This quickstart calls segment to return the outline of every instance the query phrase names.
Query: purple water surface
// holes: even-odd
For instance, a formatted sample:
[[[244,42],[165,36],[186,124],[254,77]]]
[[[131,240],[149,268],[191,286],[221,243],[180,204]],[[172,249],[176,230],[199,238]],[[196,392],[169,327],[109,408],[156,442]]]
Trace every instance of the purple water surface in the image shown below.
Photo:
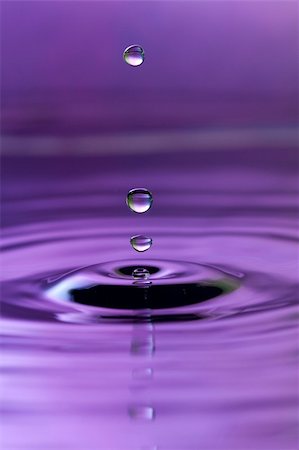
[[[296,305],[298,297],[298,270],[296,191],[296,151],[290,147],[278,151],[254,149],[238,151],[215,150],[208,152],[143,155],[143,171],[136,170],[136,156],[74,156],[12,157],[4,158],[5,175],[3,208],[6,221],[3,233],[4,252],[2,327],[5,336],[3,343],[4,449],[134,449],[147,448],[170,449],[256,449],[295,449],[297,444],[297,369],[295,356],[297,343]],[[225,278],[235,282],[233,291],[186,309],[189,314],[196,311],[199,320],[173,320],[172,314],[186,314],[184,308],[163,310],[166,320],[152,321],[150,311],[142,310],[145,320],[121,322],[102,318],[94,307],[92,312],[48,293],[48,289],[87,271],[96,273],[98,264],[115,261],[135,264],[137,259],[162,267],[166,284],[174,285],[181,278],[194,278],[194,268],[199,264],[197,278],[218,278]],[[130,185],[150,185],[154,196],[154,208],[141,217],[129,211],[124,201],[130,179]],[[129,242],[129,237],[136,232],[150,233],[156,244],[144,255],[136,255]],[[107,308],[106,313],[112,320],[117,311]],[[119,283],[119,279],[110,278],[110,284]],[[105,273],[111,273],[112,262]],[[94,265],[92,269],[79,268]]]

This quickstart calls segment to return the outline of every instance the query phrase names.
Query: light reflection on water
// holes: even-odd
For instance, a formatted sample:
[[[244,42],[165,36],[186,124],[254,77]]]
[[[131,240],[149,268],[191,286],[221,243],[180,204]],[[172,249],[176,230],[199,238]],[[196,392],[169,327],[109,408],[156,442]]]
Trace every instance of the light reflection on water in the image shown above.
[[[4,161],[7,179],[4,186],[3,283],[2,327],[3,333],[3,448],[12,449],[156,449],[189,450],[248,449],[294,450],[297,440],[297,370],[296,355],[297,337],[296,306],[298,298],[297,264],[296,157],[291,148],[264,154],[257,148],[241,153],[217,150],[209,153],[144,156],[144,173],[135,172],[132,158],[89,157],[73,157],[71,164],[67,157],[7,157]],[[147,260],[149,267],[160,266],[167,286],[175,286],[180,278],[187,284],[193,282],[192,263],[209,279],[216,274],[234,282],[234,288],[202,302],[164,308],[161,312],[147,304],[129,312],[122,308],[99,307],[69,302],[67,289],[59,300],[48,295],[49,286],[61,287],[65,280],[70,283],[104,263],[108,263],[109,283],[122,287],[121,275],[114,276],[112,261]],[[147,217],[132,217],[123,200],[128,188],[135,185],[149,185],[155,194],[155,207]],[[156,245],[139,257],[128,244],[128,238],[137,233],[150,233]],[[100,268],[93,282],[101,284]],[[171,304],[172,298],[166,289],[164,298]],[[148,292],[155,292],[155,274],[152,274],[153,285]],[[184,275],[178,261],[186,263]],[[156,272],[156,285],[161,282]]]

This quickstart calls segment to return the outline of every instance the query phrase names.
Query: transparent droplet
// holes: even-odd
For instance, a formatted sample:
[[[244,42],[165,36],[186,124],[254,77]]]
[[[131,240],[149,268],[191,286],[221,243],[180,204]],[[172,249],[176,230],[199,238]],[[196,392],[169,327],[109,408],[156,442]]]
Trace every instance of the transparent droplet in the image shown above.
[[[152,205],[153,200],[152,195],[147,189],[143,188],[134,188],[129,191],[127,195],[126,202],[128,206],[133,212],[140,213],[144,213],[150,209]]]
[[[144,52],[143,48],[139,45],[131,45],[124,50],[123,56],[125,61],[128,65],[136,67],[141,65],[144,61]]]
[[[132,275],[134,279],[139,280],[147,280],[150,275],[149,271],[147,269],[143,268],[137,268],[133,270]]]
[[[135,250],[139,252],[143,252],[147,250],[151,247],[152,243],[152,239],[143,235],[137,235],[132,237],[131,236],[130,242],[132,246],[134,249]]]
[[[139,420],[145,420],[149,421],[154,420],[155,416],[155,412],[154,408],[150,406],[140,405],[135,405],[130,407],[129,408],[129,415],[132,419]]]

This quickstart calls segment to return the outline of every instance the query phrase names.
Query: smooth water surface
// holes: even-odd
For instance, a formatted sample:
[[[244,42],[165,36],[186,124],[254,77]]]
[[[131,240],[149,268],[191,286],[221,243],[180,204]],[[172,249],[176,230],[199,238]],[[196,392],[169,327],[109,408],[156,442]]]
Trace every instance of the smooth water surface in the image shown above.
[[[257,146],[239,151],[216,148],[210,151],[147,155],[143,155],[143,171],[136,171],[133,162],[136,156],[7,156],[4,160],[5,177],[3,188],[3,267],[2,342],[3,450],[115,450],[122,449],[199,450],[296,450],[298,442],[297,414],[298,380],[297,366],[298,234],[296,151],[291,147],[261,149]],[[134,215],[123,204],[124,195],[132,185],[150,186],[155,192],[155,207],[150,214]],[[140,255],[128,245],[128,240],[135,232],[149,233],[156,243],[149,252]],[[150,283],[146,288],[133,285],[132,271],[143,267],[149,274]]]

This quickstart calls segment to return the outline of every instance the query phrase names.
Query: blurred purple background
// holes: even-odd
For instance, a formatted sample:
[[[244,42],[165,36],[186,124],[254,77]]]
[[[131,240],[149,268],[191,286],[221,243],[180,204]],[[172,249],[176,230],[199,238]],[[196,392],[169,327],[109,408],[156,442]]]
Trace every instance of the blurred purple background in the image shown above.
[[[298,67],[298,29],[297,2],[269,1],[244,2],[170,1],[127,2],[77,1],[3,1],[2,6],[3,35],[2,74],[2,117],[4,134],[41,134],[54,135],[110,132],[148,129],[193,128],[225,126],[272,126],[293,124],[297,121]],[[138,69],[127,66],[122,59],[123,48],[132,43],[140,43],[145,49],[146,62]]]
[[[248,450],[294,450],[298,441],[298,368],[296,364],[298,325],[295,309],[298,298],[298,132],[298,1],[40,1],[2,1],[2,194],[4,314],[3,402],[3,449],[16,450]],[[146,254],[158,267],[161,262],[183,261],[216,268],[237,278],[239,289],[206,303],[207,319],[180,322],[121,324],[83,313],[77,314],[73,305],[55,302],[44,295],[49,278],[59,281],[62,274],[86,265],[137,258],[128,240],[136,232],[152,236],[154,245]],[[137,218],[124,204],[128,189],[145,186],[153,192],[155,202],[149,213]],[[145,51],[145,63],[139,68],[128,67],[122,59],[123,49],[131,44],[141,44]],[[134,378],[137,369],[152,374],[147,382]],[[176,284],[180,274],[170,272],[164,283]],[[137,344],[141,349],[139,356],[133,353]],[[140,412],[132,416],[132,404]]]

